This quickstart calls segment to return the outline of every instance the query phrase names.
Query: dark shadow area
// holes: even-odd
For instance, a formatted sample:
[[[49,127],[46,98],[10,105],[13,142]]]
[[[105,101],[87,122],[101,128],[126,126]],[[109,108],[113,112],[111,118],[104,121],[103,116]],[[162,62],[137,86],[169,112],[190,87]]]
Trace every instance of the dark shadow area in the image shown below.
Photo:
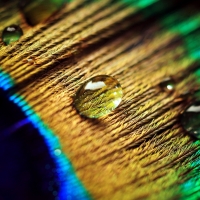
[[[38,200],[43,199],[47,200],[56,199],[56,195],[59,187],[59,184],[56,172],[55,164],[50,155],[46,145],[43,138],[33,126],[31,122],[30,122],[16,105],[9,101],[4,92],[0,89],[0,200]]]

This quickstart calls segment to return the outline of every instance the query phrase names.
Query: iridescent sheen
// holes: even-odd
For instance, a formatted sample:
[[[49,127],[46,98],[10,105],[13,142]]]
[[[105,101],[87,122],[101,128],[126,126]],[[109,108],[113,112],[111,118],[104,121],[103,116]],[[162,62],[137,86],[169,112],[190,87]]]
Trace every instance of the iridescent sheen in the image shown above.
[[[75,107],[79,113],[81,115],[85,116],[89,118],[99,118],[108,114],[116,108],[120,103],[122,99],[123,92],[121,86],[118,81],[114,78],[110,76],[104,75],[100,75],[92,78],[85,82],[79,89],[76,94],[74,99],[74,103]]]

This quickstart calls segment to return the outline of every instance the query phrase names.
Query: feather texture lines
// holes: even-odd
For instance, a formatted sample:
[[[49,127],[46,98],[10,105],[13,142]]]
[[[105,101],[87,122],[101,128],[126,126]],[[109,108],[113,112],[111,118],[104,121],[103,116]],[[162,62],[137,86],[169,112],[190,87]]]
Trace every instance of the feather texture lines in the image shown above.
[[[15,85],[10,90],[23,97],[41,118],[54,132],[59,138],[64,152],[70,159],[79,177],[87,189],[95,199],[123,200],[142,199],[198,199],[200,183],[194,185],[195,171],[199,171],[199,143],[194,141],[180,126],[179,117],[181,113],[191,101],[183,98],[184,93],[199,87],[199,81],[194,72],[199,67],[199,60],[192,55],[199,50],[197,45],[190,50],[190,39],[199,35],[200,22],[197,16],[199,3],[186,1],[181,8],[163,1],[163,5],[167,5],[164,13],[156,13],[156,8],[147,19],[144,13],[146,8],[139,8],[135,3],[127,4],[122,1],[115,1],[107,0],[86,2],[88,1],[78,0],[70,3],[45,23],[42,23],[35,27],[29,27],[21,39],[9,47],[1,46],[0,57],[1,70],[5,71],[13,78]],[[116,110],[106,117],[96,120],[82,118],[73,107],[73,99],[76,91],[86,80],[97,75],[111,75],[118,79],[123,89],[124,96],[121,104]],[[169,77],[176,81],[175,91],[171,94],[165,91],[158,85],[162,80]],[[187,28],[188,19],[192,25]],[[192,192],[186,192],[188,187]],[[166,11],[173,6],[173,10]]]

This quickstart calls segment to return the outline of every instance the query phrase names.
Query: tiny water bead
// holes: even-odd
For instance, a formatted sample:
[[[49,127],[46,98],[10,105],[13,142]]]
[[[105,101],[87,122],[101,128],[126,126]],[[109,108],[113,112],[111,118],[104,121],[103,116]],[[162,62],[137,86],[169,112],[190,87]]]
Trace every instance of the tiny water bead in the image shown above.
[[[200,101],[195,101],[197,102],[192,103],[182,114],[180,119],[182,127],[188,132],[192,135],[198,139],[200,139]]]
[[[60,156],[62,153],[61,149],[55,149],[54,152],[55,157],[56,156]]]
[[[100,75],[92,78],[87,81],[80,87],[75,96],[74,101],[74,105],[77,110],[79,114],[85,116],[89,118],[99,118],[108,114],[116,108],[120,103],[122,99],[123,94],[121,86],[119,82],[114,78],[110,76],[106,75]]]
[[[22,30],[19,26],[15,25],[11,25],[7,27],[3,30],[2,37],[3,42],[7,45],[11,44],[11,43],[16,41],[20,39],[19,38],[23,35],[23,31]]]
[[[159,85],[161,89],[165,91],[166,92],[170,93],[174,91],[175,87],[175,83],[173,79],[171,78],[166,78],[162,81],[161,81]]]
[[[38,24],[49,18],[49,17],[57,11],[67,2],[69,1],[65,0],[33,0],[35,1],[27,0],[22,0],[24,1],[20,1],[19,6],[28,23],[33,26]]]

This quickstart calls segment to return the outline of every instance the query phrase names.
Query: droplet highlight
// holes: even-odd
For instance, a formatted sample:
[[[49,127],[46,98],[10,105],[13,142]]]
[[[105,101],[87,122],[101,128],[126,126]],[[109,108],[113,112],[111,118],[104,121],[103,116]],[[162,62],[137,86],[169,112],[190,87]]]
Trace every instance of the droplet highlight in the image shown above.
[[[164,79],[162,82],[161,81],[159,85],[162,90],[166,92],[170,93],[174,92],[175,88],[175,84],[174,80],[170,78],[168,78]]]
[[[8,45],[16,41],[18,41],[23,34],[23,32],[21,28],[20,27],[20,26],[15,25],[11,25],[7,27],[3,30],[2,35],[2,40],[6,46],[7,45]]]
[[[183,113],[180,118],[180,121],[183,128],[189,133],[198,139],[200,139],[200,101],[195,101],[197,102],[192,103]]]
[[[54,152],[55,157],[56,156],[60,156],[62,153],[63,152],[59,149],[55,149]]]
[[[121,86],[119,82],[114,78],[110,76],[106,75],[100,75],[92,78],[85,82],[79,89],[76,94],[74,98],[74,105],[79,114],[85,116],[89,118],[99,118],[108,114],[116,108],[120,103],[122,99],[123,94]]]

